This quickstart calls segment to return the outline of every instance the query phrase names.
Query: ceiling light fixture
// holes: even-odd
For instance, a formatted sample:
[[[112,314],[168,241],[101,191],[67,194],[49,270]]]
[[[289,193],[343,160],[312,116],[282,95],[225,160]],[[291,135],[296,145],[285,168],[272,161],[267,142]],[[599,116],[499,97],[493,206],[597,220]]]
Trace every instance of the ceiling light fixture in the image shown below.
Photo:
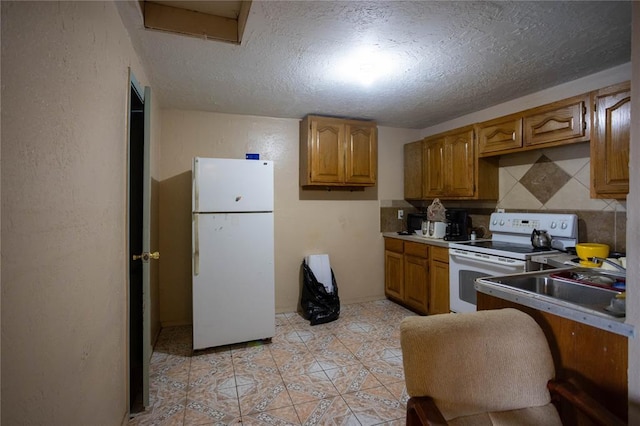
[[[392,75],[397,68],[397,61],[389,54],[370,48],[355,51],[349,54],[338,63],[335,73],[335,77],[340,80],[358,83],[364,86],[370,86],[381,78],[387,76]]]

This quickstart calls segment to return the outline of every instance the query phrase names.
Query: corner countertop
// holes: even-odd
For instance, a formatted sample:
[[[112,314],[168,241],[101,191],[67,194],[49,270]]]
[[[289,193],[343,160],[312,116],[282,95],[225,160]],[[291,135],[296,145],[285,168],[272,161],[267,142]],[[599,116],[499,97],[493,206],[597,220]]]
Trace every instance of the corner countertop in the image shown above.
[[[396,232],[385,232],[381,235],[386,238],[394,238],[414,242],[448,248],[451,243],[463,243],[469,241],[446,241],[442,239],[429,238],[416,235],[400,235]]]
[[[475,283],[475,289],[479,292],[495,297],[509,301],[545,312],[569,319],[620,335],[630,337],[635,336],[634,327],[630,324],[625,323],[625,318],[617,318],[602,314],[582,310],[574,304],[557,299],[543,296],[504,285],[498,284],[482,278],[478,278]],[[533,271],[535,272],[521,274],[519,275],[536,274],[540,271]]]

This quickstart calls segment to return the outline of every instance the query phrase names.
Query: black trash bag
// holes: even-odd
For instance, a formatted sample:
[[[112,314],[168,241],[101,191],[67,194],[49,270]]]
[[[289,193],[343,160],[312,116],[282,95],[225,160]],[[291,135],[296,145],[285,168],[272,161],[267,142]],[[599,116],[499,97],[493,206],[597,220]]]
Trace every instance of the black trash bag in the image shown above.
[[[309,266],[304,261],[302,262],[304,279],[302,290],[301,302],[304,318],[310,321],[310,326],[327,323],[338,319],[340,311],[340,303],[338,295],[338,289],[333,270],[331,270],[333,288],[333,292],[327,292],[323,284],[318,281]]]

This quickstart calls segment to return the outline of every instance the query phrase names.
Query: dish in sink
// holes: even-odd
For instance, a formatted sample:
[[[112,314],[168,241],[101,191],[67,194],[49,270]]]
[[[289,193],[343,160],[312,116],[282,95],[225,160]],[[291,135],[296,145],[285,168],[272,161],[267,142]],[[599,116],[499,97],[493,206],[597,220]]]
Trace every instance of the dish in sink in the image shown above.
[[[577,283],[610,289],[620,290],[624,291],[626,286],[626,279],[622,277],[594,272],[591,270],[578,269],[576,270],[564,271],[550,274],[549,276],[553,278],[569,281]]]

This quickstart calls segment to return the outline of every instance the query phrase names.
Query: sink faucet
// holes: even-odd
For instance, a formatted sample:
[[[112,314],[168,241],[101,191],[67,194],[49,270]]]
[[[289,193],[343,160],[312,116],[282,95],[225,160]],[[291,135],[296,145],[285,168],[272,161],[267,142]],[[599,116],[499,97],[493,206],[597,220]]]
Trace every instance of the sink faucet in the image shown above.
[[[593,257],[589,260],[595,263],[601,263],[603,262],[614,267],[618,270],[624,272],[626,275],[626,268],[617,263],[604,258],[594,257]]]

